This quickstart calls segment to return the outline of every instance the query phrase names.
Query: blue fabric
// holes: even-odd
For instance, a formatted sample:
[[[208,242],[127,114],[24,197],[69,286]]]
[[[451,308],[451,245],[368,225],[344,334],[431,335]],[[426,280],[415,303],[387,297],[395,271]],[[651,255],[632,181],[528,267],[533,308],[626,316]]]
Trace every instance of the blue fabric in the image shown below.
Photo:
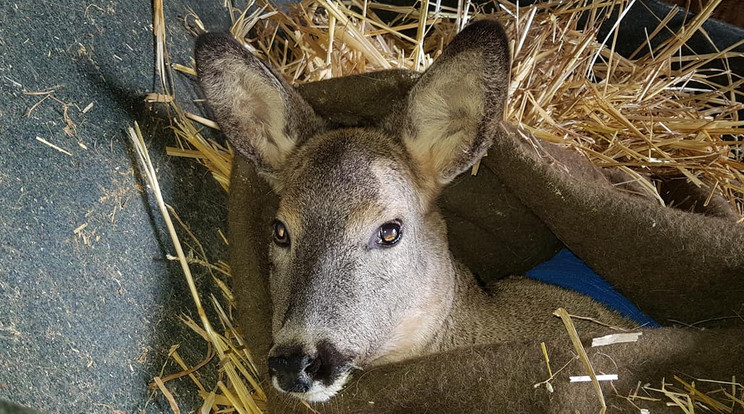
[[[646,327],[661,327],[658,323],[646,315],[631,302],[615,290],[612,286],[569,250],[564,248],[549,260],[537,266],[526,273],[528,277],[578,292],[588,296],[627,317]]]

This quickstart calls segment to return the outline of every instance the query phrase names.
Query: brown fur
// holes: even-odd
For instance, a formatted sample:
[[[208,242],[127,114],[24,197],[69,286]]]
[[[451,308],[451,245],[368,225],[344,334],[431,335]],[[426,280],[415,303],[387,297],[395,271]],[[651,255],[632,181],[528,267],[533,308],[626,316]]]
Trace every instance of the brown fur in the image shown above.
[[[464,173],[443,189],[438,199],[438,205],[447,222],[448,239],[454,255],[465,263],[484,282],[494,281],[510,275],[521,274],[550,258],[561,248],[562,244],[541,220],[525,206],[487,166],[482,165],[476,177]],[[420,75],[407,70],[388,70],[361,75],[357,75],[298,85],[298,92],[329,124],[352,127],[379,127],[382,120],[387,119],[392,108],[398,108],[406,98],[408,91]],[[624,175],[618,180],[627,180]]]

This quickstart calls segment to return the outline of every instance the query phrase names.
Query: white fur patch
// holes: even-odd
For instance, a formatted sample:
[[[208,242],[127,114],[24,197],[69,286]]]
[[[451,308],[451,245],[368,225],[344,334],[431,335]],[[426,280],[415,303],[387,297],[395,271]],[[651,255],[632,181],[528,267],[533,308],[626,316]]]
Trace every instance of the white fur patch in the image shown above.
[[[293,393],[295,392],[287,393],[295,397],[310,402],[323,402],[327,401],[341,391],[350,376],[350,372],[347,371],[339,376],[339,377],[334,383],[329,386],[324,385],[318,381],[314,381],[309,391],[305,393]],[[279,386],[276,377],[272,377],[272,384],[279,391],[284,392]]]

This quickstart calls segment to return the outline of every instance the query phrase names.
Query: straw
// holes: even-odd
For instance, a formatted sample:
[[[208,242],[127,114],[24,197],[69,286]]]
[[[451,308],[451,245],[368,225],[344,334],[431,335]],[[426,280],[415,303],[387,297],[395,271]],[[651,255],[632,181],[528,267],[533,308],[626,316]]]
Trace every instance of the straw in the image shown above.
[[[672,30],[665,26],[678,11],[659,19],[659,26],[648,35],[648,45],[641,45],[629,59],[615,53],[617,26],[635,1],[554,0],[523,8],[504,1],[495,1],[496,10],[491,17],[501,19],[512,40],[514,59],[506,119],[544,139],[573,147],[599,166],[621,169],[631,174],[648,196],[662,202],[656,181],[680,177],[706,189],[711,197],[720,196],[729,201],[735,212],[744,216],[743,155],[744,121],[738,120],[738,111],[744,110],[741,89],[744,79],[728,70],[705,69],[711,62],[720,61],[728,68],[728,58],[743,56],[731,46],[718,52],[701,55],[680,55],[692,35],[702,31],[702,23],[712,14],[720,0],[708,3],[700,13],[669,39],[652,48],[650,41]],[[280,7],[258,0],[256,11],[241,13],[231,32],[279,71],[291,83],[301,83],[389,68],[425,69],[457,32],[459,23],[483,16],[479,9],[470,6],[424,13],[428,2],[416,7],[382,5],[374,2],[333,2],[326,0],[308,0]],[[171,154],[197,158],[208,166],[223,187],[227,186],[231,151],[202,137],[199,129],[192,129],[179,114],[175,118],[183,151],[171,150]],[[595,37],[600,25],[610,17],[613,5],[621,10],[607,36],[599,41]],[[389,22],[381,20],[375,13],[376,9],[399,14]],[[185,115],[215,129],[214,123],[197,115]],[[178,70],[194,74],[191,67],[177,66]],[[588,15],[589,19],[581,26],[581,18]]]

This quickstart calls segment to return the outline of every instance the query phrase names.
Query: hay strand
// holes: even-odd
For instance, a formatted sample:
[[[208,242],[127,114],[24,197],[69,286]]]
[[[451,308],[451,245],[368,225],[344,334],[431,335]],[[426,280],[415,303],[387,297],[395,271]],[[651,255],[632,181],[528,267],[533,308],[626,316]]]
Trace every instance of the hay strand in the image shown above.
[[[190,269],[189,264],[174,226],[169,209],[163,198],[155,170],[152,164],[143,138],[137,123],[128,129],[128,134],[136,154],[139,165],[144,173],[150,188],[153,193],[160,212],[163,217],[193,300],[195,304],[200,321],[200,330],[203,337],[210,343],[217,355],[223,370],[229,380],[232,392],[225,385],[221,380],[218,384],[220,389],[228,398],[236,409],[241,412],[258,414],[262,412],[256,404],[254,397],[265,399],[264,395],[253,376],[256,372],[255,366],[250,373],[242,366],[247,361],[236,361],[234,356],[236,352],[231,341],[217,333],[213,328],[202,305],[200,297]],[[155,382],[171,404],[172,397],[165,387],[162,380],[158,377]],[[244,380],[248,381],[255,388],[251,391],[247,387]],[[178,408],[174,400],[171,405],[175,412]],[[224,311],[219,315],[223,317]]]
[[[582,363],[592,383],[595,393],[600,404],[600,414],[605,414],[607,407],[603,392],[600,385],[592,365],[584,348],[569,313],[563,308],[559,308],[553,313],[562,320],[579,359]]]

